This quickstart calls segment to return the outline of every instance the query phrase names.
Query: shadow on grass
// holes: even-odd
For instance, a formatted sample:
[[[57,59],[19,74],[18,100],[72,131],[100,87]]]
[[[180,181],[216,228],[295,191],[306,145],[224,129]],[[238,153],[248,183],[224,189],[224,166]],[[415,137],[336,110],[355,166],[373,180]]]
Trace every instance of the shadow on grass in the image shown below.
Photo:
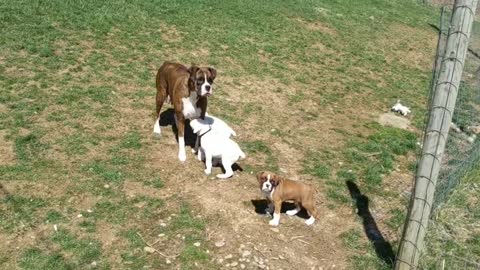
[[[172,126],[172,131],[175,135],[178,144],[178,131],[177,127],[175,123],[174,113],[174,109],[170,108],[160,113],[160,122],[159,122],[161,127],[170,126]],[[195,143],[197,135],[193,133],[193,131],[190,126],[190,121],[186,119],[185,124],[185,128],[184,135],[185,145],[193,148],[195,145]]]
[[[370,242],[374,245],[375,252],[380,259],[386,263],[389,267],[393,267],[395,260],[395,255],[392,248],[391,244],[387,241],[385,239],[379,229],[372,215],[369,210],[369,201],[368,197],[362,194],[358,187],[354,182],[350,181],[346,181],[346,184],[349,191],[351,197],[355,202],[357,210],[357,214],[361,217],[365,233]]]

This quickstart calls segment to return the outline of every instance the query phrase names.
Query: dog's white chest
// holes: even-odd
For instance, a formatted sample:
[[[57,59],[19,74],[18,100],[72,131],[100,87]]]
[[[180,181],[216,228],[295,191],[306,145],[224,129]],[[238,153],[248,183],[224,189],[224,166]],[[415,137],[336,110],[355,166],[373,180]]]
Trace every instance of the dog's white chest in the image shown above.
[[[200,117],[201,113],[201,109],[196,106],[197,99],[197,95],[196,93],[192,93],[188,98],[182,98],[183,107],[183,111],[182,111],[185,118],[190,119],[194,119]]]

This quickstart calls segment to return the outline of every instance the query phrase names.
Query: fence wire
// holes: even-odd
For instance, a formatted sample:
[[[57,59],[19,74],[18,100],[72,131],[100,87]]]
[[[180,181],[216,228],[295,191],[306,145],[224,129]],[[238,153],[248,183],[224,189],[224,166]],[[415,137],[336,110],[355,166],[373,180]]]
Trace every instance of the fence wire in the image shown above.
[[[477,8],[477,18],[473,25],[467,56],[465,60],[462,78],[458,93],[456,106],[453,115],[451,128],[449,133],[435,190],[432,215],[434,217],[448,204],[450,196],[462,179],[480,165],[480,14]],[[480,270],[480,254],[469,254],[459,253],[440,246],[430,254],[426,254],[429,260],[420,264],[420,269],[443,269]],[[452,11],[444,8],[443,12],[445,12],[438,30],[442,33],[438,43],[437,58],[436,63],[441,63],[445,56],[445,43]],[[440,64],[435,64],[432,81],[432,85],[429,97],[429,108],[431,109],[430,102],[433,98],[433,90],[438,81],[438,72],[435,68]],[[439,230],[438,226],[430,226],[428,230]],[[437,236],[447,232],[434,232]],[[452,239],[439,236],[440,239]],[[442,244],[446,245],[447,241]]]
[[[463,74],[457,98],[456,106],[452,120],[452,126],[449,135],[435,192],[433,208],[437,209],[448,200],[448,196],[459,182],[462,177],[471,170],[474,165],[480,162],[480,22],[475,20],[470,40],[469,51],[465,62]],[[448,27],[449,23],[449,16],[444,16],[443,24]],[[446,55],[444,49],[438,57],[442,58]],[[444,39],[446,35],[442,35]]]

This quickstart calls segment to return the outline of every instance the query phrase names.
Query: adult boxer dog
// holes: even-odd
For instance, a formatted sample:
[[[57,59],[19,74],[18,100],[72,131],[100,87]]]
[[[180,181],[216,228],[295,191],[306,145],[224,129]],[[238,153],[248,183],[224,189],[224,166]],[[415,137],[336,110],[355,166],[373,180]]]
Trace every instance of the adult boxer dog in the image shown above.
[[[156,79],[156,86],[157,90],[156,97],[156,112],[158,116],[154,126],[154,135],[161,136],[160,122],[160,112],[163,104],[168,97],[174,108],[174,115],[176,124],[178,131],[178,140],[179,148],[178,157],[183,163],[186,159],[184,135],[185,129],[185,120],[199,118],[204,119],[206,113],[207,103],[207,97],[212,94],[212,85],[216,75],[216,69],[209,67],[198,67],[194,65],[189,68],[181,64],[169,62],[164,62],[157,72]],[[195,152],[198,147],[198,138],[194,150]]]

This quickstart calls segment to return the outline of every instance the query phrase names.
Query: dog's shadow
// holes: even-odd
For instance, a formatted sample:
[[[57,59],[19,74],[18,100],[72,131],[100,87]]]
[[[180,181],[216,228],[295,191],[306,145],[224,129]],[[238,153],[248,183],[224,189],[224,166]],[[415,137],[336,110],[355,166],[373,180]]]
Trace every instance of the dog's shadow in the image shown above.
[[[178,144],[178,129],[175,122],[174,113],[174,109],[170,108],[161,113],[160,116],[160,121],[159,123],[161,127],[171,126],[172,127],[172,131],[175,135],[175,138]],[[185,145],[193,148],[195,145],[196,140],[197,136],[198,135],[194,134],[192,129],[190,126],[190,120],[187,119],[185,122],[185,126],[184,135]]]
[[[362,219],[362,221],[365,233],[368,239],[373,245],[376,253],[378,257],[382,260],[390,267],[394,266],[395,260],[395,255],[392,248],[391,244],[385,239],[378,227],[369,209],[369,198],[363,194],[355,183],[351,181],[346,181],[346,185],[351,197],[354,201],[357,211],[358,216]]]
[[[255,213],[263,215],[267,215],[266,211],[268,207],[268,201],[265,199],[261,199],[259,200],[251,200],[252,205],[255,207]],[[285,213],[286,211],[295,209],[295,204],[293,203],[287,202],[283,202],[282,205],[281,213]],[[301,217],[299,218],[307,219],[310,217],[305,209],[302,207],[301,211],[296,214],[296,216]]]
[[[175,122],[174,113],[174,108],[170,108],[160,113],[160,119],[159,123],[161,127],[165,127],[170,126],[172,127],[172,131],[175,135],[175,138],[178,144],[178,129]],[[185,145],[191,147],[191,148],[195,147],[195,144],[197,136],[193,131],[190,125],[190,120],[187,119],[185,122],[185,128],[184,135]],[[232,164],[232,171],[243,171],[243,168],[236,163]],[[221,162],[213,163],[213,167],[221,167],[223,173],[225,173],[225,170],[221,164]]]

